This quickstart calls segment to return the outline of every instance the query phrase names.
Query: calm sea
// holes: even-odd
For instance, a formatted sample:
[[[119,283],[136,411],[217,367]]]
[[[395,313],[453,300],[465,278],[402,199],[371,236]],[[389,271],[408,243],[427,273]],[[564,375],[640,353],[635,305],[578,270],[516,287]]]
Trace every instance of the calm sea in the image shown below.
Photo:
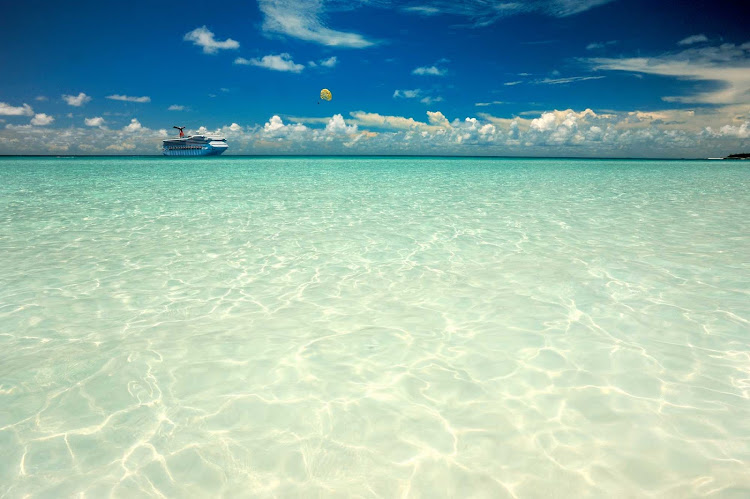
[[[218,158],[204,159],[150,158],[0,158],[0,497],[378,497],[676,497],[750,497],[750,162],[412,158]]]

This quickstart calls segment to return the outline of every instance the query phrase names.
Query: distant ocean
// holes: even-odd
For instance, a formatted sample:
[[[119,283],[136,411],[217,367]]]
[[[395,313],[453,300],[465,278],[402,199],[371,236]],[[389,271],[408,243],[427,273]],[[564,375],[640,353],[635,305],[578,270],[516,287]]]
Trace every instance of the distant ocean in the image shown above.
[[[0,497],[248,497],[670,497],[750,497],[750,166],[747,162],[441,158],[17,158],[0,161]]]

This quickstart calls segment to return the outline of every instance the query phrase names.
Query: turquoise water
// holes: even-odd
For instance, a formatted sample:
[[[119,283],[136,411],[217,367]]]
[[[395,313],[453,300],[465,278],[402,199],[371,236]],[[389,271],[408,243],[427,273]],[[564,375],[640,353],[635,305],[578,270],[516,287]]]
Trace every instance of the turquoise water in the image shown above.
[[[221,158],[202,159],[142,158],[1,158],[0,172],[0,497],[217,497],[260,496],[291,497],[749,497],[750,488],[750,163],[714,162],[403,158]]]

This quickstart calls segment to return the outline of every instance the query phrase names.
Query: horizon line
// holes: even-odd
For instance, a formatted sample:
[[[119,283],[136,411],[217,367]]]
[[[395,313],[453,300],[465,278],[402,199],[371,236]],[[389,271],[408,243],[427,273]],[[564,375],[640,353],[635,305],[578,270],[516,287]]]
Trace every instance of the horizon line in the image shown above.
[[[355,154],[351,155],[341,154],[230,154],[215,157],[218,158],[231,158],[304,157],[335,158],[339,157],[392,158],[463,158],[470,159],[474,158],[489,159],[552,159],[607,160],[643,160],[682,161],[727,160],[727,157],[645,157],[623,156],[518,156],[506,155],[462,155],[440,154]],[[162,158],[172,160],[176,158],[157,154],[29,154],[0,154],[0,158],[17,157],[77,158],[94,158],[98,157],[111,158]],[[179,159],[209,159],[205,156],[190,157],[186,156]]]

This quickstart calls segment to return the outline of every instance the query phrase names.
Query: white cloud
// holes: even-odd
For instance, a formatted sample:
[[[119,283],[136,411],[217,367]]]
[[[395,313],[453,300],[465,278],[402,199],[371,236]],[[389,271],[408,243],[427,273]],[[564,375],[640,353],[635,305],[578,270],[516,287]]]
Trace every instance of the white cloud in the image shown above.
[[[0,130],[0,151],[12,152],[22,154],[40,154],[50,151],[72,151],[76,153],[95,154],[119,153],[123,151],[132,152],[136,151],[141,154],[152,154],[160,152],[161,140],[160,132],[152,131],[145,127],[131,127],[136,130],[130,131],[127,127],[113,130],[102,127],[86,127],[82,123],[80,127],[72,126],[67,126],[63,128],[54,128],[28,125],[22,129]],[[14,140],[19,140],[13,148],[8,149],[8,143]],[[111,145],[117,146],[107,149]]]
[[[444,100],[442,96],[433,97],[429,96],[425,96],[419,101],[422,103],[428,105],[438,102],[442,102]]]
[[[427,126],[425,123],[417,121],[412,118],[397,116],[380,115],[379,113],[370,113],[362,111],[350,112],[351,116],[357,121],[360,126],[370,126],[389,129],[406,130],[422,128]]]
[[[533,12],[558,17],[570,16],[607,3],[613,0],[530,0],[526,1],[450,0],[381,0],[377,1],[357,0],[346,2],[338,0],[259,0],[259,7],[264,17],[262,28],[267,35],[280,34],[323,45],[352,48],[362,48],[372,46],[375,42],[356,32],[331,29],[326,24],[327,13],[331,11],[351,10],[362,7],[392,9],[400,9],[405,12],[419,15],[432,16],[441,14],[465,17],[475,26],[487,26],[504,17]]]
[[[415,68],[412,72],[412,74],[419,75],[425,75],[442,76],[446,74],[446,70],[442,68],[439,68],[435,65],[429,66],[419,67]]]
[[[542,132],[548,131],[557,126],[555,115],[554,113],[549,112],[543,114],[538,118],[531,121],[530,129]]]
[[[170,105],[167,110],[172,111],[181,111],[185,110],[185,106],[184,105],[180,105],[172,104],[174,105]]]
[[[326,59],[323,59],[316,62],[314,61],[309,61],[308,66],[313,68],[318,67],[323,67],[332,68],[337,65],[338,61],[336,56],[333,56]]]
[[[32,108],[27,104],[17,107],[12,106],[3,102],[0,102],[0,115],[11,116],[33,116],[34,113]]]
[[[31,120],[31,124],[37,126],[45,126],[50,124],[54,121],[54,117],[43,113],[37,113]]]
[[[427,111],[428,118],[428,122],[432,125],[442,127],[449,127],[450,125],[448,120],[442,112],[437,111],[435,112]]]
[[[696,35],[689,36],[677,42],[679,46],[680,45],[689,45],[697,43],[709,41],[705,34],[698,34]]]
[[[263,131],[269,134],[277,136],[297,132],[303,132],[309,129],[300,123],[289,125],[285,125],[282,119],[277,115],[273,115],[264,126]]]
[[[611,41],[603,42],[593,42],[589,44],[586,46],[586,50],[599,50],[605,48],[606,46],[615,44],[618,42],[615,40],[609,40]]]
[[[583,76],[557,77],[560,73],[554,70],[551,74],[556,77],[551,78],[547,77],[546,78],[522,81],[524,80],[505,82],[504,86],[514,86],[522,83],[531,84],[558,85],[566,84],[583,81],[602,79],[606,77],[601,75],[597,76]]]
[[[741,139],[746,139],[750,138],[750,121],[746,121],[739,125],[725,125],[719,128],[718,131],[714,131],[712,127],[706,127],[707,134],[713,137],[720,137],[724,136],[729,137],[733,137]]]
[[[147,103],[151,101],[150,96],[143,96],[139,97],[123,95],[115,94],[114,95],[106,96],[107,99],[121,101],[140,103]]]
[[[411,6],[405,7],[402,10],[427,16],[433,16],[438,15],[443,13],[439,8],[422,5],[415,6]]]
[[[495,125],[491,124],[485,124],[479,129],[478,133],[481,135],[493,135],[496,133],[496,129]]]
[[[197,133],[216,134],[227,136],[232,153],[314,154],[425,154],[558,156],[629,157],[644,156],[703,157],[720,156],[750,148],[750,104],[702,107],[694,109],[638,110],[602,113],[586,109],[580,111],[569,109],[520,114],[528,117],[496,117],[484,113],[450,120],[440,111],[428,111],[424,122],[403,116],[390,116],[362,111],[353,112],[345,119],[341,114],[330,117],[287,118],[288,125],[276,114],[267,123],[243,126],[234,122],[212,131],[200,126]],[[93,126],[52,129],[38,126],[5,124],[0,130],[0,154],[42,153],[53,150],[92,154],[159,154],[162,139],[168,135],[166,130],[149,130],[134,119],[126,127],[112,129]]]
[[[264,130],[267,132],[273,132],[281,129],[285,126],[282,119],[278,116],[274,114],[264,126]]]
[[[136,148],[136,145],[133,143],[124,142],[120,143],[117,143],[108,145],[106,148],[107,150],[120,151],[120,152],[128,150],[132,150]]]
[[[184,35],[183,39],[186,41],[191,41],[194,45],[202,47],[204,53],[209,54],[214,54],[221,50],[229,50],[238,49],[240,45],[238,42],[229,38],[223,41],[219,41],[214,38],[214,33],[209,30],[206,26],[202,26],[191,31]]]
[[[534,0],[521,2],[476,0],[457,1],[453,0],[421,0],[413,5],[407,5],[401,9],[405,11],[422,15],[431,16],[442,14],[462,16],[470,19],[475,27],[487,26],[502,18],[518,14],[534,12],[556,17],[565,17],[580,13],[600,5],[608,3],[613,0]]]
[[[725,44],[719,46],[688,49],[678,53],[652,57],[620,58],[593,58],[587,60],[596,70],[609,70],[670,76],[682,79],[700,81],[714,81],[721,82],[721,86],[717,89],[698,91],[688,96],[665,96],[663,100],[686,103],[732,104],[748,102],[750,95],[750,42],[741,45]]]
[[[48,97],[44,96],[38,96],[34,98],[36,99],[34,100],[39,101],[47,101],[49,100]]]
[[[330,120],[326,126],[326,131],[333,133],[339,133],[352,134],[357,132],[357,125],[346,125],[345,121],[341,114],[335,114]]]
[[[140,130],[143,128],[141,124],[137,119],[133,118],[129,124],[123,128],[124,131],[129,132],[135,132]]]
[[[325,27],[325,9],[327,2],[323,0],[259,0],[259,7],[264,16],[263,29],[266,33],[276,33],[323,45],[353,48],[360,48],[372,46],[373,42],[356,33],[339,31]]]
[[[487,107],[487,106],[503,104],[505,102],[494,100],[496,101],[486,102],[478,102],[474,104],[477,107]]]
[[[539,80],[534,81],[534,83],[539,84],[564,84],[581,81],[594,80],[605,78],[605,76],[576,76],[572,77],[560,78],[549,79],[551,78],[546,78]]]
[[[85,117],[84,122],[86,126],[94,127],[98,127],[103,125],[105,120],[101,117],[94,117],[92,118],[86,118]]]
[[[260,59],[254,58],[249,60],[241,57],[235,59],[234,63],[240,65],[250,65],[267,68],[272,70],[279,71],[299,73],[304,69],[304,65],[294,63],[289,53],[282,53],[278,55],[268,55],[264,56]]]
[[[82,92],[80,92],[77,96],[67,95],[61,95],[68,105],[76,107],[80,107],[85,104],[91,101],[92,99],[91,97]]]
[[[401,90],[398,89],[394,91],[393,98],[402,98],[411,99],[419,97],[423,91],[421,89],[417,89],[407,90],[409,89]]]
[[[320,66],[331,68],[337,65],[338,61],[336,56],[333,56],[326,59],[320,60],[319,63]]]

